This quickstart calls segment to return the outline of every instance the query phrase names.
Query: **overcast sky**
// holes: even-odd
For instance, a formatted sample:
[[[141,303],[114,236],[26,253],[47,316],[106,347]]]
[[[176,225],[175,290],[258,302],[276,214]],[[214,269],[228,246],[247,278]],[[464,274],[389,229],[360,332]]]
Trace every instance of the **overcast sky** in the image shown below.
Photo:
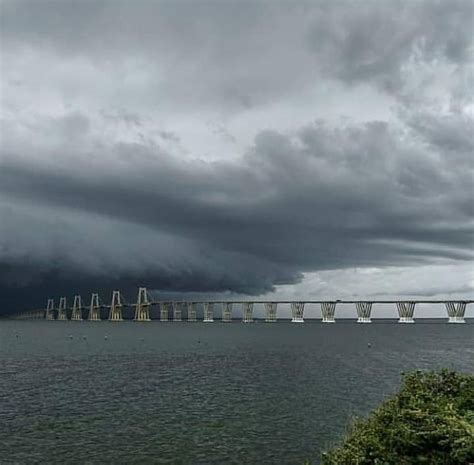
[[[251,295],[288,298],[458,297],[471,299],[474,293],[473,254],[473,1],[201,1],[1,0],[0,292],[0,312],[44,304],[44,298],[81,292],[86,300],[97,289],[106,301],[111,288],[119,287],[132,296],[137,285],[145,285],[166,295]]]

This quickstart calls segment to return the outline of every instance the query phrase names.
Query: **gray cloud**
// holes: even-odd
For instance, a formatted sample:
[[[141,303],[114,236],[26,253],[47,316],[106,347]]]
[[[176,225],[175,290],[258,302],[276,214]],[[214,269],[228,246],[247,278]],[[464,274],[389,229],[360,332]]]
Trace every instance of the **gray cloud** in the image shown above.
[[[412,269],[421,264],[464,263],[473,259],[472,109],[469,68],[472,64],[472,1],[439,2],[183,2],[77,2],[73,1],[3,1],[1,35],[5,74],[2,84],[0,179],[0,291],[10,303],[18,288],[31,289],[42,297],[53,288],[134,286],[141,282],[172,292],[232,292],[258,294],[274,291],[281,284],[301,285],[306,274],[363,267],[401,266]],[[455,285],[459,289],[471,289],[466,281]]]
[[[150,91],[149,97],[154,104],[161,105],[168,99],[175,104],[234,106],[236,112],[311,85],[322,76],[334,77],[351,84],[373,82],[391,92],[400,92],[404,84],[404,68],[412,62],[428,62],[444,60],[457,65],[468,64],[472,58],[472,38],[471,33],[473,6],[471,0],[409,2],[403,1],[380,2],[375,0],[325,2],[227,2],[107,1],[22,0],[3,4],[2,41],[14,50],[22,50],[31,44],[60,56],[85,58],[104,71],[115,64],[117,73],[131,61],[137,74],[142,73],[143,83]]]
[[[34,202],[40,206],[59,207],[67,219],[70,210],[122,222],[108,240],[120,242],[125,234],[131,244],[138,241],[152,256],[160,233],[170,234],[177,243],[180,237],[195,241],[209,254],[210,268],[217,266],[220,259],[227,254],[227,267],[234,268],[250,255],[253,269],[259,262],[270,268],[288,268],[288,275],[296,275],[296,271],[393,263],[411,263],[431,257],[471,258],[472,227],[468,224],[471,212],[467,211],[472,187],[469,178],[458,175],[458,167],[450,168],[451,159],[439,151],[436,158],[418,148],[409,149],[385,123],[371,123],[360,126],[332,129],[320,124],[303,128],[294,139],[272,131],[260,132],[254,145],[240,163],[194,161],[183,163],[155,147],[124,144],[113,146],[110,153],[76,153],[72,170],[69,160],[56,159],[54,172],[30,163],[22,165],[14,155],[5,158],[0,176],[0,190],[4,196]],[[191,248],[185,257],[196,264],[203,262],[203,256]],[[83,257],[85,244],[80,243],[78,249],[70,252]],[[170,257],[179,269],[184,256]],[[143,237],[137,233],[143,226],[149,233]],[[158,267],[145,259],[145,269]],[[109,168],[107,159],[121,162]],[[117,259],[128,264],[128,258],[120,255]],[[113,258],[109,267],[117,267]],[[57,124],[64,131],[63,121]],[[187,250],[181,244],[177,250]],[[101,233],[94,230],[94,238]],[[47,229],[45,235],[54,234]]]
[[[357,2],[335,2],[329,13],[325,6],[321,7],[309,32],[308,41],[317,58],[322,61],[324,70],[328,73],[350,83],[374,81],[390,92],[398,92],[404,83],[403,67],[410,64],[410,60],[427,62],[445,59],[455,64],[469,63],[472,56],[472,38],[471,31],[473,6],[472,1],[460,1],[448,2],[437,1],[405,2],[400,1],[384,2],[371,1]]]

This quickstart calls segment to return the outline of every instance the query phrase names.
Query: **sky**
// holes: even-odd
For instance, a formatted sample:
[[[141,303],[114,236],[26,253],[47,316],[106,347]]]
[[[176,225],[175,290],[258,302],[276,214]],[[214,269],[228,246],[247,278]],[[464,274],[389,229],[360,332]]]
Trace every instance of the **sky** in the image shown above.
[[[0,313],[43,307],[48,297],[82,295],[86,301],[95,290],[107,301],[114,287],[133,299],[138,286],[146,286],[165,298],[280,298],[285,299],[474,298],[473,181],[473,1],[354,0],[300,1],[0,0],[0,99]]]

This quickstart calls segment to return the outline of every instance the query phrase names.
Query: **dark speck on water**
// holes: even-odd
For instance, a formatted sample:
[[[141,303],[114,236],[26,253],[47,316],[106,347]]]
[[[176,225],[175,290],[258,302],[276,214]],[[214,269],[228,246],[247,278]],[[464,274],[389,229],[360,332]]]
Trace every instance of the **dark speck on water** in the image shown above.
[[[331,326],[309,321],[302,325],[281,322],[274,324],[162,324],[156,321],[142,326],[127,322],[113,324],[64,321],[3,321],[0,326],[0,464],[151,464],[155,463],[203,465],[301,465],[306,459],[316,463],[321,451],[338,441],[354,415],[364,415],[398,389],[401,370],[448,367],[466,372],[474,372],[474,324],[450,325],[443,322],[418,321],[412,326],[374,320],[372,326],[340,321]]]

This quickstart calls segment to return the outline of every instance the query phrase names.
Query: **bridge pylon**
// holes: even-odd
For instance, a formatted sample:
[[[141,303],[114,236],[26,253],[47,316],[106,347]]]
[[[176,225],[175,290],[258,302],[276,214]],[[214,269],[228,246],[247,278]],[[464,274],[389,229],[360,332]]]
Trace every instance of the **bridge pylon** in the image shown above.
[[[114,290],[112,294],[112,299],[109,314],[108,320],[111,321],[123,321],[122,312],[122,307],[123,305],[120,291],[116,290]]]
[[[161,322],[165,322],[169,321],[169,314],[168,303],[166,302],[161,302],[160,305],[160,320]]]
[[[197,321],[196,314],[196,306],[194,302],[187,302],[187,321],[190,322],[195,322]]]
[[[242,305],[243,314],[242,321],[244,323],[250,323],[254,322],[253,317],[253,309],[254,303],[252,302],[243,302]]]
[[[414,315],[415,306],[416,302],[398,302],[396,303],[399,316],[399,318],[398,322],[401,323],[413,323],[415,322],[413,317]]]
[[[325,323],[335,323],[335,316],[336,302],[322,302],[321,304],[322,318],[322,322]]]
[[[180,302],[172,302],[173,314],[173,321],[176,322],[180,322],[182,321],[182,317],[181,304]]]
[[[73,307],[71,316],[71,320],[78,321],[82,321],[82,305],[81,296],[79,295],[75,295],[73,303]]]
[[[357,318],[357,323],[371,323],[371,318],[372,302],[356,302],[356,307],[358,319]]]
[[[232,313],[233,303],[231,302],[222,302],[222,322],[231,322],[232,320]]]
[[[448,323],[465,323],[465,318],[464,320],[466,306],[466,302],[459,301],[461,302],[446,302],[445,304],[448,315]]]
[[[101,321],[99,297],[98,293],[92,293],[90,305],[89,309],[88,318],[86,318],[90,321]]]
[[[304,321],[304,317],[303,319],[304,313],[304,309],[305,303],[303,302],[292,302],[291,305],[292,318],[291,322],[294,323],[303,323]]]
[[[66,297],[61,297],[60,300],[58,309],[58,313],[57,320],[67,320],[67,314]]]
[[[277,302],[266,302],[264,303],[265,313],[265,322],[276,322],[277,320],[276,315],[277,317]]]
[[[212,322],[214,322],[213,315],[214,307],[214,303],[212,302],[205,302],[204,305],[204,315],[203,322],[207,323]]]
[[[45,319],[48,320],[54,320],[54,300],[52,299],[48,299],[47,302],[47,307],[45,313]]]
[[[138,321],[147,322],[151,321],[149,309],[150,307],[150,303],[148,297],[147,289],[144,287],[140,287],[138,292],[137,301],[135,307],[134,321]]]

